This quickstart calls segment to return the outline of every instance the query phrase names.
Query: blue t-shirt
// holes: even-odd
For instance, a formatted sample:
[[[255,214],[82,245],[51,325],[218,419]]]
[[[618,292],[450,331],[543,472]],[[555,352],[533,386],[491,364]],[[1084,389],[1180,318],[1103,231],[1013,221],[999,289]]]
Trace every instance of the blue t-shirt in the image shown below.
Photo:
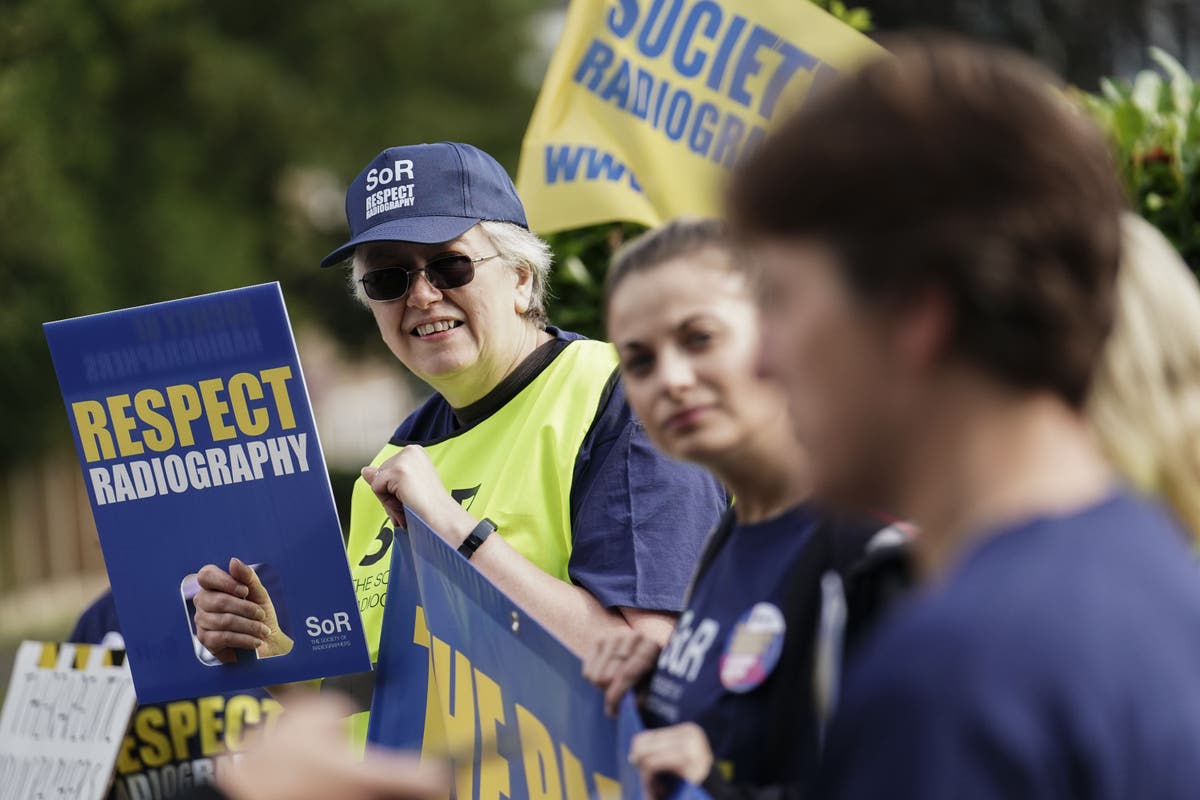
[[[697,580],[686,608],[660,658],[644,704],[645,720],[652,728],[691,720],[704,728],[720,774],[730,784],[759,786],[796,783],[812,779],[817,745],[811,659],[820,599],[819,578],[826,570],[833,569],[833,529],[810,507],[801,505],[775,518],[753,524],[732,524],[732,514],[723,523],[733,526]],[[863,530],[858,543],[864,543],[877,526]]]
[[[272,720],[282,711],[282,706],[262,689],[160,703],[138,705],[119,751],[114,784],[108,796],[113,800],[165,799],[183,795],[193,786],[213,783],[231,753],[241,749],[246,735]],[[124,643],[112,593],[108,590],[80,616],[68,641],[123,649]]]
[[[596,597],[604,606],[673,611],[681,609],[683,592],[697,561],[705,532],[712,528],[726,504],[726,495],[719,483],[704,470],[672,460],[656,450],[626,401],[623,385],[615,375],[576,458],[570,499],[573,543],[568,565],[569,577]],[[418,444],[438,441],[463,428],[453,409],[440,394],[434,394],[401,424],[390,441],[395,444]],[[516,385],[498,387],[499,396],[481,400],[499,408],[537,375],[536,371]],[[547,330],[559,344],[583,338],[579,335],[548,326]]]
[[[1120,491],[1099,504],[1069,516],[1034,519],[988,536],[942,583],[924,593],[872,642],[851,670],[841,708],[833,726],[822,777],[823,798],[1023,798],[1190,798],[1200,797],[1200,578],[1181,531],[1156,507]]]

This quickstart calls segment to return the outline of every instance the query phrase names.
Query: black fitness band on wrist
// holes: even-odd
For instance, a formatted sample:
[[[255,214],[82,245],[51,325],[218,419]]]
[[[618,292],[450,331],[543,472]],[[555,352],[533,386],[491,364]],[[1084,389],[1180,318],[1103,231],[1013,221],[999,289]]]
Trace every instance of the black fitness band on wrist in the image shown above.
[[[469,560],[478,548],[490,534],[498,528],[491,520],[483,518],[457,549],[459,553]]]

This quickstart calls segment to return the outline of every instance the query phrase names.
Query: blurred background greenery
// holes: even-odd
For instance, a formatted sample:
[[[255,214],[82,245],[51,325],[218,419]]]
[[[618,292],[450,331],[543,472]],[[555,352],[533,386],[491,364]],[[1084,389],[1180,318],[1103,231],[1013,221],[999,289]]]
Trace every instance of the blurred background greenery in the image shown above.
[[[38,0],[0,6],[0,277],[8,295],[0,311],[0,390],[8,423],[0,432],[0,467],[26,460],[66,430],[40,325],[44,321],[279,279],[297,323],[317,322],[354,354],[374,331],[369,316],[356,312],[336,272],[321,272],[315,262],[344,239],[343,186],[373,154],[392,143],[456,139],[478,144],[512,167],[537,88],[517,68],[521,54],[533,49],[530,15],[545,5],[537,0],[463,0],[452,15],[441,4],[348,0],[332,3],[153,0]]]
[[[100,568],[93,544],[69,544],[57,514],[78,498],[58,497],[57,475],[72,471],[67,423],[41,329],[41,322],[272,280],[281,281],[296,328],[319,330],[336,347],[332,359],[350,363],[381,352],[370,317],[351,301],[338,274],[317,269],[318,259],[344,239],[343,188],[369,158],[388,144],[451,139],[479,144],[515,174],[520,142],[566,6],[561,0],[342,0],[331,2],[196,0],[7,0],[0,8],[0,321],[0,630],[29,635],[29,609],[42,601],[11,599],[57,581],[77,586],[84,598],[96,588],[77,576]],[[1195,74],[1200,67],[1200,14],[1192,0],[1028,0],[813,0],[849,24],[872,33],[934,24],[1029,50],[1074,81],[1081,101],[1111,132],[1131,197],[1198,268],[1200,112]],[[620,224],[556,234],[551,318],[562,326],[599,336],[598,304],[605,265],[612,249],[639,229]],[[18,540],[11,522],[35,494],[46,508],[33,523],[33,541]],[[343,498],[355,472],[334,468],[335,493]],[[50,601],[68,621],[80,606],[60,599]],[[42,627],[35,635],[60,636],[65,630]],[[1150,59],[1152,43],[1172,55]],[[47,462],[52,453],[66,454],[66,462]]]
[[[1101,92],[1094,94],[1078,91],[1077,96],[1094,119],[1109,133],[1118,167],[1132,203],[1139,212],[1166,234],[1195,272],[1200,275],[1200,85],[1173,56],[1153,46],[1149,51],[1156,68],[1142,70],[1131,79],[1101,79]]]

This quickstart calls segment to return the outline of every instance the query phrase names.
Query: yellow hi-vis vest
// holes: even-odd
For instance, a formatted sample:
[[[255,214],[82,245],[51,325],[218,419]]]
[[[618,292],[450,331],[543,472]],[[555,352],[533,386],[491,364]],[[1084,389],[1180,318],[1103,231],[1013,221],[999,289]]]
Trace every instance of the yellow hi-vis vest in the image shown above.
[[[431,443],[413,442],[423,445],[447,490],[476,518],[488,517],[497,527],[497,534],[546,573],[568,582],[568,563],[572,547],[570,498],[577,455],[593,423],[617,364],[616,350],[609,344],[586,339],[568,342],[548,366],[506,404],[482,421]],[[367,484],[360,478],[353,486],[348,554],[363,626],[373,664],[377,660],[391,555],[392,525],[382,505]],[[365,742],[368,712],[362,712],[351,718],[354,741]],[[401,445],[387,444],[371,463],[376,467],[401,450]]]

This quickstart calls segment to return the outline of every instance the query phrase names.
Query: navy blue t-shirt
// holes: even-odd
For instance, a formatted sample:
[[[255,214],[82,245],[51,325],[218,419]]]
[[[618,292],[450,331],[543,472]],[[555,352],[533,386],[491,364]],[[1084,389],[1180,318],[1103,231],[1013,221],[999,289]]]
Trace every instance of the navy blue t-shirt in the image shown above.
[[[111,800],[167,799],[182,795],[193,786],[213,783],[231,753],[242,748],[246,734],[275,719],[283,707],[262,689],[160,703],[139,705],[135,711],[119,751],[114,784],[109,794]],[[95,601],[78,619],[69,641],[123,649],[124,643],[113,596],[109,590]]]
[[[810,655],[819,600],[818,577],[829,565],[828,549],[818,546],[819,514],[801,505],[777,517],[754,524],[735,525],[696,582],[686,608],[658,662],[644,705],[645,720],[651,728],[691,721],[703,727],[721,774],[730,782],[743,785],[787,784],[811,778],[816,745],[814,713],[806,699],[812,695]],[[783,736],[790,740],[782,747],[767,746],[766,739]],[[803,560],[823,562],[804,570]]]
[[[1180,529],[1158,508],[1119,491],[1105,501],[1071,516],[1038,518],[989,535],[942,583],[926,592],[879,633],[850,671],[841,708],[832,728],[822,778],[823,798],[1023,798],[1123,798],[1190,799],[1200,796],[1200,577]]]
[[[625,607],[669,611],[680,611],[683,593],[697,561],[705,532],[713,527],[727,502],[721,485],[704,470],[672,460],[656,450],[626,401],[623,385],[615,376],[576,458],[570,501],[573,542],[567,569],[572,580],[592,593],[605,607]],[[390,441],[396,444],[432,442],[453,434],[462,427],[452,408],[440,394],[434,394],[401,424]],[[548,326],[547,330],[559,343],[582,339],[579,335]],[[502,406],[506,398],[494,398]]]

